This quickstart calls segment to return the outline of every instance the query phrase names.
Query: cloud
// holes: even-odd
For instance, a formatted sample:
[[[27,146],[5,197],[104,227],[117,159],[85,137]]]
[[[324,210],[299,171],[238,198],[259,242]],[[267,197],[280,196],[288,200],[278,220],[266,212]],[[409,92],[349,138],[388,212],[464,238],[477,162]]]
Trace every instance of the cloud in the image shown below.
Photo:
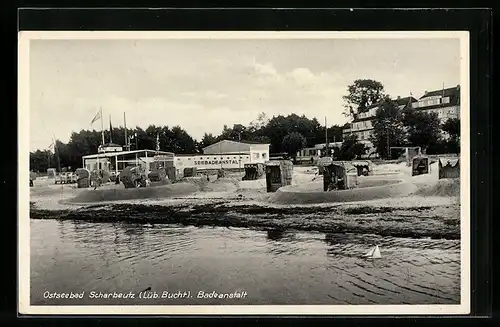
[[[351,40],[280,40],[229,40],[225,41],[201,40],[137,41],[40,41],[32,46],[30,64],[30,135],[32,149],[49,145],[52,133],[65,142],[72,132],[90,128],[90,121],[100,107],[104,110],[104,127],[108,126],[109,114],[114,126],[123,125],[123,112],[127,112],[127,124],[131,127],[139,126],[145,128],[149,125],[180,125],[194,137],[200,138],[204,132],[219,134],[224,124],[249,123],[263,111],[269,116],[294,113],[315,117],[322,121],[326,115],[330,124],[342,124],[347,120],[342,115],[342,99],[348,84],[355,79],[372,77],[382,82],[389,93],[405,95],[411,90],[413,94],[441,87],[442,83],[456,85],[459,74],[455,43],[440,47],[443,41],[418,46],[417,42],[359,42]],[[99,123],[92,126],[100,130]]]

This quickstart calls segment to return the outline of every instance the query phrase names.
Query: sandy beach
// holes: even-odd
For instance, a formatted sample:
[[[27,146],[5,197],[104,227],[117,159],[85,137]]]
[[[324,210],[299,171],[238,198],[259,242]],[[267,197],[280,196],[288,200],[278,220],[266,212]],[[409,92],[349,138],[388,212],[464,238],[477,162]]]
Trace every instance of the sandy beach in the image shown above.
[[[241,174],[234,173],[223,179],[212,177],[210,183],[191,180],[159,187],[140,189],[124,189],[122,185],[107,184],[98,189],[77,189],[75,185],[53,185],[49,180],[37,179],[31,189],[30,212],[31,219],[42,219],[79,220],[96,222],[135,221],[147,223],[167,223],[200,226],[221,226],[287,229],[326,232],[352,232],[407,237],[424,237],[460,239],[459,181],[450,179],[437,180],[438,166],[432,163],[429,174],[411,177],[411,168],[403,164],[374,165],[373,175],[359,177],[359,185],[369,186],[378,180],[398,180],[410,185],[410,192],[401,196],[392,193],[389,197],[370,200],[311,204],[302,204],[300,200],[292,196],[283,201],[277,201],[281,192],[266,193],[265,180],[241,181]],[[292,185],[285,188],[293,190],[321,192],[322,178],[315,167],[296,166],[294,170]],[[143,191],[142,198],[135,199],[129,194]],[[103,192],[114,195],[106,199]]]

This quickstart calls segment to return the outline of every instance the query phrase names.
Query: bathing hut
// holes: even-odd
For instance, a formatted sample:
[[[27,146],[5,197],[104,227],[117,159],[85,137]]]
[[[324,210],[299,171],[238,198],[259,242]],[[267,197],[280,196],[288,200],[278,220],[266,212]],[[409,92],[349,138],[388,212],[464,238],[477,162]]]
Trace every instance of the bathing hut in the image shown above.
[[[267,192],[274,192],[281,187],[291,185],[292,181],[293,165],[292,161],[288,160],[274,160],[266,162],[265,172],[266,174],[266,182]]]
[[[127,166],[120,174],[120,181],[124,184],[125,188],[129,188],[146,187],[147,183],[146,184],[146,179],[145,170],[140,166]]]
[[[371,167],[371,162],[369,161],[359,160],[355,160],[350,163],[357,169],[357,176],[366,176],[370,174],[372,170]]]
[[[29,186],[32,187],[34,186],[34,180],[36,180],[37,174],[35,172],[31,171],[30,172],[29,176],[30,180]]]
[[[456,158],[439,158],[439,179],[448,178],[460,178],[460,161],[458,157]]]
[[[414,176],[424,174],[428,174],[429,172],[429,158],[424,156],[417,156],[412,159],[412,176]]]
[[[222,168],[221,168],[217,170],[217,179],[223,178],[227,177],[226,171]]]
[[[245,176],[241,179],[244,180],[256,180],[261,178],[264,174],[264,165],[261,163],[257,163],[253,164],[245,164],[244,166],[245,172]]]
[[[173,154],[169,155],[162,154],[164,155],[155,155],[153,159],[155,161],[149,165],[151,170],[159,169],[161,168],[165,170],[167,178],[171,181],[175,181],[177,176],[176,172],[176,168],[174,164],[174,159]]]
[[[317,162],[318,172],[319,174],[323,174],[324,170],[324,167],[332,163],[333,159],[330,157],[320,157],[322,158],[318,158]]]
[[[77,187],[80,188],[86,188],[90,187],[90,177],[91,175],[89,170],[85,168],[80,168],[76,169],[75,173],[77,176]]]
[[[183,177],[193,177],[197,175],[197,171],[196,167],[187,167],[189,168],[184,168],[183,173]]]
[[[167,174],[165,169],[163,168],[156,168],[158,169],[154,169],[148,174],[148,178],[149,178],[151,182],[156,182],[161,181],[167,178]]]
[[[355,188],[357,184],[358,169],[352,163],[339,161],[333,161],[329,163],[325,162],[323,168],[323,191],[339,190],[343,190]]]
[[[54,168],[48,168],[47,171],[47,178],[52,179],[54,179],[56,175],[56,169]]]

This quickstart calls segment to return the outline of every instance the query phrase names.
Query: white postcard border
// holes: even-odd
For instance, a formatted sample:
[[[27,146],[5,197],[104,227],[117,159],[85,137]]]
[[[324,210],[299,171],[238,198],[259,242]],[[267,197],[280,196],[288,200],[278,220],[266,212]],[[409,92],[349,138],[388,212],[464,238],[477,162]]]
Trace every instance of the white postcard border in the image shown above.
[[[423,31],[347,32],[293,32],[285,31],[279,32],[205,31],[201,32],[159,31],[20,31],[18,37],[18,207],[18,277],[18,310],[20,314],[39,315],[51,314],[60,315],[68,314],[85,315],[105,314],[118,315],[132,314],[137,315],[361,315],[457,315],[470,313],[470,149],[469,54],[469,33],[465,31]],[[205,306],[197,305],[173,306],[167,305],[145,306],[139,305],[127,306],[33,306],[30,302],[30,228],[29,205],[30,196],[28,184],[29,161],[30,101],[30,53],[29,45],[31,40],[47,40],[146,39],[150,40],[171,39],[353,39],[351,38],[374,39],[394,39],[459,38],[461,55],[461,111],[461,153],[460,157],[461,173],[461,297],[459,305],[209,305]]]

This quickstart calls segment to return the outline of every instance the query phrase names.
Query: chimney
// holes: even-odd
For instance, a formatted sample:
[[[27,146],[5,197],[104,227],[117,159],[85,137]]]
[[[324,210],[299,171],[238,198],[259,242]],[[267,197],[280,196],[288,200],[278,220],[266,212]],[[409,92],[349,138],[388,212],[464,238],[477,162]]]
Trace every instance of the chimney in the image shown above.
[[[457,90],[460,90],[460,85],[457,85],[456,89],[457,87]]]
[[[400,100],[402,98],[399,96],[397,96],[397,100]]]
[[[424,95],[427,95],[428,93],[427,89],[424,93]]]

